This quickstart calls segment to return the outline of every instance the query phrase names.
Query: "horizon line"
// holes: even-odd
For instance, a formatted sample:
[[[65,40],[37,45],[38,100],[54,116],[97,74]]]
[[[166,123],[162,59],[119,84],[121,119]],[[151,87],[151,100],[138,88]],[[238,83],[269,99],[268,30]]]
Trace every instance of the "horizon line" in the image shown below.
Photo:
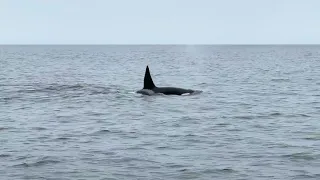
[[[0,46],[37,46],[41,45],[45,46],[49,45],[55,45],[60,46],[64,45],[71,46],[69,45],[76,46],[96,46],[94,45],[103,46],[139,46],[143,45],[150,46],[166,46],[170,45],[179,46],[208,46],[206,45],[213,46],[270,46],[270,45],[274,46],[278,45],[283,46],[283,45],[288,46],[307,45],[320,45],[320,42],[319,44],[315,43],[304,44],[304,43],[287,44],[283,43],[273,43],[275,44],[269,43],[261,43],[253,44],[247,43],[249,44],[239,43],[240,44],[234,43],[226,43],[216,44],[202,43],[204,44],[198,43],[193,44],[191,43],[158,43],[160,44],[154,43],[155,44],[147,43],[129,43],[127,44],[123,43],[107,44],[109,43],[104,44],[100,43],[93,44],[89,43],[87,44],[83,43],[75,44],[69,43],[71,44],[65,43],[48,43],[30,44],[26,43],[16,44],[11,43],[7,44],[0,44]]]

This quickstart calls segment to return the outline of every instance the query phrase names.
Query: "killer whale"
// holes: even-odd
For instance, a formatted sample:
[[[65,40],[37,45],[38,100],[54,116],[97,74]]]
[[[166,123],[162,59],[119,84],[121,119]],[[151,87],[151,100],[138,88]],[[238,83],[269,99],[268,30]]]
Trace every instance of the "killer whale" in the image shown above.
[[[167,95],[177,95],[192,94],[199,91],[188,89],[179,88],[173,87],[157,87],[154,83],[151,76],[150,71],[148,66],[146,66],[146,69],[144,79],[144,84],[143,89],[137,91],[137,93],[147,95],[159,94],[159,93]]]

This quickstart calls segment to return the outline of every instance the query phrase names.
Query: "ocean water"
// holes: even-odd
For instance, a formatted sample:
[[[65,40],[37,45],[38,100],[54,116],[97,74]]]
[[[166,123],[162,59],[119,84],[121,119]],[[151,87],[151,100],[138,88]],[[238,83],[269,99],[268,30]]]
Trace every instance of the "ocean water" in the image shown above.
[[[320,179],[320,46],[284,46],[198,46],[188,45],[76,46],[0,46],[0,180],[34,179],[84,179],[89,180],[134,179],[173,180],[186,179],[266,179]],[[134,92],[142,88],[146,65],[148,64],[156,86],[171,86],[201,90],[201,94],[186,96],[145,96]]]

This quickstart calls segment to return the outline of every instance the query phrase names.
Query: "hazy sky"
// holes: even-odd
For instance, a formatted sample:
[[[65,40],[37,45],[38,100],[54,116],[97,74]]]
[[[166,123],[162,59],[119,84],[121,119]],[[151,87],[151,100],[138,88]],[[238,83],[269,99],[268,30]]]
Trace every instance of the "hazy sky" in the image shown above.
[[[0,0],[0,44],[293,44],[320,44],[320,0]]]

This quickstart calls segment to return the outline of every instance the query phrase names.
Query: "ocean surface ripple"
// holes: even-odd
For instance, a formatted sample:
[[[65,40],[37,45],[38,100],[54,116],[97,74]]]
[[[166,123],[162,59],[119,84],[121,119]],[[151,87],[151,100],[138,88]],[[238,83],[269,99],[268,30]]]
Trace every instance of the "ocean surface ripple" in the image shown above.
[[[51,46],[0,46],[0,179],[12,180],[25,179],[103,179],[107,180],[116,179],[234,179],[320,179],[320,46],[194,46],[190,45],[110,46]],[[145,65],[149,65],[155,84],[161,86],[173,86],[201,90],[201,94],[186,96],[143,96],[134,92],[142,88]]]

